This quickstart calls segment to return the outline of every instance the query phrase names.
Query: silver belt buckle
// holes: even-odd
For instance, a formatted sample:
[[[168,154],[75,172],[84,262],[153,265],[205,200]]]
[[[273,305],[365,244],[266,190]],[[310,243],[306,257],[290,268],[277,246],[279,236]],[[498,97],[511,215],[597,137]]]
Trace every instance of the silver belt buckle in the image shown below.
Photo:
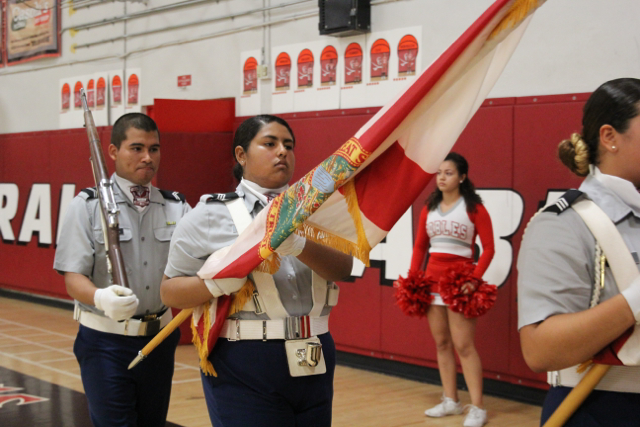
[[[311,336],[310,325],[310,320],[309,316],[295,316],[291,317],[287,317],[285,320],[285,340],[291,340],[308,338]]]
[[[236,341],[240,340],[240,319],[236,319],[238,318],[234,319],[228,319],[228,321],[233,321],[235,320],[236,331],[235,334],[235,338],[228,337],[228,341]]]

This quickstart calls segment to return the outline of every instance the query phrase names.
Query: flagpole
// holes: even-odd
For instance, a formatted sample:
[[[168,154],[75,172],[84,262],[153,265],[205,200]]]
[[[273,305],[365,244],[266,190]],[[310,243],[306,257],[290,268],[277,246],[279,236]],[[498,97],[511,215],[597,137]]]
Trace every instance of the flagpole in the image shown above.
[[[544,427],[562,427],[589,395],[611,367],[610,365],[594,364],[577,385],[571,391],[562,402],[543,426]]]
[[[194,309],[192,308],[180,310],[177,316],[155,336],[143,349],[139,351],[138,355],[130,364],[128,368],[130,370],[143,360],[163,341],[191,315]]]

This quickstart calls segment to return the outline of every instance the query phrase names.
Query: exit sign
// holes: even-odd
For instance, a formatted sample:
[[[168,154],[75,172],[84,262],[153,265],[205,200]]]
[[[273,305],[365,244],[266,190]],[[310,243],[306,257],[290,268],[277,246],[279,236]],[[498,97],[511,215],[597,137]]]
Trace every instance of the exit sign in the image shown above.
[[[183,76],[178,76],[178,78],[177,83],[178,87],[183,87],[190,86],[191,84],[191,75],[181,75]]]

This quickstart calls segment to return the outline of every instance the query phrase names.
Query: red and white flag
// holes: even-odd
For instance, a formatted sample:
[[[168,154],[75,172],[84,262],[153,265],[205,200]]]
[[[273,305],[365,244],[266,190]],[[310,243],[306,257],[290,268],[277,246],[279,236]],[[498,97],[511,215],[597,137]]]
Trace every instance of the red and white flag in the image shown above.
[[[269,204],[240,236],[223,258],[210,257],[198,273],[202,279],[243,278],[257,268],[262,271],[274,272],[278,263],[276,248],[293,232],[355,256],[368,265],[369,250],[380,242],[423,190],[467,124],[491,90],[518,44],[534,12],[546,0],[497,0],[438,58],[405,90],[367,122],[359,131],[333,154]],[[382,207],[380,195],[385,195]]]
[[[356,256],[367,264],[369,250],[380,242],[422,191],[469,121],[487,96],[518,44],[532,15],[545,0],[497,0],[430,66],[403,92],[374,116],[348,141],[332,155],[279,196],[255,218],[222,259],[210,258],[198,273],[201,278],[245,277],[265,260],[272,261],[274,249],[293,232],[303,233],[306,237]],[[385,205],[381,206],[380,195],[385,195]],[[263,263],[262,270],[270,270]]]

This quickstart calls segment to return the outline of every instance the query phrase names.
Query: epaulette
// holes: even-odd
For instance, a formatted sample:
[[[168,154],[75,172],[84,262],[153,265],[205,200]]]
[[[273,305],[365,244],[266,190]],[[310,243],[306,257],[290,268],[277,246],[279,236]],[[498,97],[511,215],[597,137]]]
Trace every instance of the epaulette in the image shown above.
[[[87,200],[93,199],[98,197],[98,195],[97,191],[95,187],[91,187],[93,188],[86,188],[82,190],[81,189],[81,193],[84,193],[88,196],[84,198]]]
[[[545,208],[543,212],[550,212],[558,214],[562,213],[564,211],[570,207],[572,203],[576,201],[584,193],[578,190],[573,189],[566,192],[553,204]]]
[[[160,192],[165,199],[176,201],[186,202],[186,198],[183,194],[176,191],[172,192],[173,191],[163,190],[159,189]]]
[[[219,202],[224,202],[236,199],[240,197],[236,192],[231,192],[229,193],[215,193],[203,195],[201,198],[201,201],[206,203]]]

